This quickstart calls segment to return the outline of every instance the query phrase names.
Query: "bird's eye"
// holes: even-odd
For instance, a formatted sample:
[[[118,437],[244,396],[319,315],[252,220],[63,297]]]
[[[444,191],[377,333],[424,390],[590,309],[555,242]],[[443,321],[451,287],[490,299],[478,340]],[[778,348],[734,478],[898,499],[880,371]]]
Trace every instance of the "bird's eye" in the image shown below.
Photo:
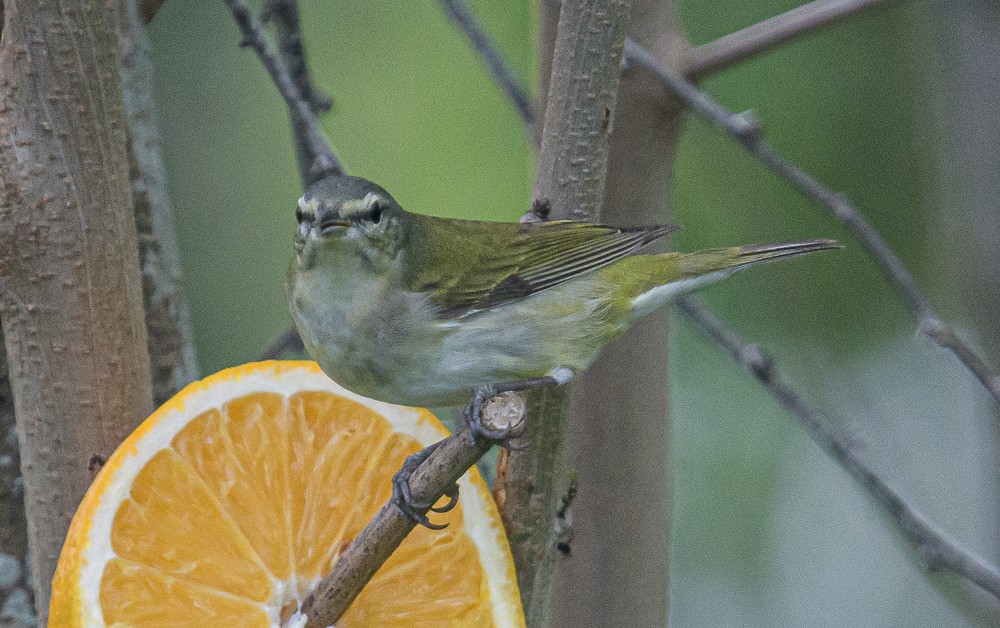
[[[295,211],[295,217],[297,222],[299,223],[303,222],[304,216],[304,214],[301,209],[297,207]]]
[[[368,219],[374,224],[378,224],[382,218],[383,212],[383,208],[381,202],[376,199],[372,204],[369,212]]]

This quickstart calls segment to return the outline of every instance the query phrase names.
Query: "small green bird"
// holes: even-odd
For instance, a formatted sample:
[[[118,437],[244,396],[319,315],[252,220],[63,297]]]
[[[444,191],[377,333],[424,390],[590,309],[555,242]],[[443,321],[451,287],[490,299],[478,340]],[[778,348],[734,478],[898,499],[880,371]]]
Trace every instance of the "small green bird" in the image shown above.
[[[679,296],[759,263],[840,246],[831,240],[721,248],[692,253],[633,254],[672,231],[673,227],[620,228],[570,221],[531,223],[499,223],[431,217],[407,212],[380,186],[361,178],[345,176],[325,179],[311,186],[299,201],[294,255],[285,284],[292,317],[307,350],[331,378],[352,391],[374,399],[410,406],[458,406],[467,403],[472,393],[521,382],[565,383],[593,361],[602,347],[647,314]]]

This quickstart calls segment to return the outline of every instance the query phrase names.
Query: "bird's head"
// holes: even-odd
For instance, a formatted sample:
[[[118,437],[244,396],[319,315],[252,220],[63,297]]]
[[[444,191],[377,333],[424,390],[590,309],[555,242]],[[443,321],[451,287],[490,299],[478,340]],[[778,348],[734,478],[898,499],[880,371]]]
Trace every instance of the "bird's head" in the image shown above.
[[[348,176],[338,176],[324,179],[310,186],[299,200],[296,211],[297,227],[295,243],[297,263],[302,270],[307,270],[327,256],[342,259],[346,256],[358,256],[360,262],[371,266],[373,270],[380,270],[397,257],[405,232],[407,214],[389,193],[379,186],[363,178]]]

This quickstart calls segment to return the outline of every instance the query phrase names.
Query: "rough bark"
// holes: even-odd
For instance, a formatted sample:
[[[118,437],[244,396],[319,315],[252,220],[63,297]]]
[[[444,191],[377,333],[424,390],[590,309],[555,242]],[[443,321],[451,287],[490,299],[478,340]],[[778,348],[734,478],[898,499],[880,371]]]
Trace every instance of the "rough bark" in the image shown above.
[[[155,406],[164,403],[181,388],[198,377],[198,372],[190,314],[181,289],[181,266],[173,209],[168,195],[153,96],[153,69],[149,39],[134,2],[122,2],[121,7],[120,38],[123,63],[123,98],[129,125],[129,157],[132,197],[138,235],[140,262],[154,400]]]
[[[150,373],[127,151],[127,120],[123,101],[118,6],[81,0],[5,0],[6,21],[0,65],[0,302],[17,422],[39,622],[45,624],[51,579],[68,523],[92,476],[87,465],[92,455],[107,456],[151,409]]]
[[[626,616],[631,626],[665,626],[667,621],[671,499],[670,430],[667,378],[667,311],[660,311],[647,318],[603,351],[601,358],[581,377],[571,402],[572,427],[567,434],[567,457],[580,482],[573,506],[572,553],[557,566],[552,626],[614,625]],[[624,71],[611,146],[601,220],[614,225],[668,224],[672,164],[681,130],[682,108],[644,69],[634,68]],[[680,66],[688,47],[676,21],[674,2],[661,0],[634,0],[628,36],[653,52],[661,62],[671,67]]]
[[[599,216],[620,74],[620,61],[630,2],[622,0],[588,0],[576,3],[563,3],[559,19],[535,182],[533,209],[551,218],[593,220]],[[498,465],[495,491],[512,548],[523,603],[529,627],[548,625],[550,583],[558,540],[557,518],[568,487],[562,445],[568,416],[565,390],[544,390],[529,396],[528,440],[532,446],[503,456]]]

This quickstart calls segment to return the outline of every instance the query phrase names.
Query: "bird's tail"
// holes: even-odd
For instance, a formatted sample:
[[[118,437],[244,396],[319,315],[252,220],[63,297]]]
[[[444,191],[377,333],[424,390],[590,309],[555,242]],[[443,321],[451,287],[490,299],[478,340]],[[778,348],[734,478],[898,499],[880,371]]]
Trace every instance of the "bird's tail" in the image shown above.
[[[719,281],[738,271],[766,262],[819,251],[843,248],[834,240],[818,239],[798,242],[711,249],[688,254],[669,253],[665,254],[627,258],[623,262],[634,260],[631,264],[642,271],[634,276],[632,307],[636,315],[642,316],[686,293]],[[646,257],[645,264],[638,259]]]

